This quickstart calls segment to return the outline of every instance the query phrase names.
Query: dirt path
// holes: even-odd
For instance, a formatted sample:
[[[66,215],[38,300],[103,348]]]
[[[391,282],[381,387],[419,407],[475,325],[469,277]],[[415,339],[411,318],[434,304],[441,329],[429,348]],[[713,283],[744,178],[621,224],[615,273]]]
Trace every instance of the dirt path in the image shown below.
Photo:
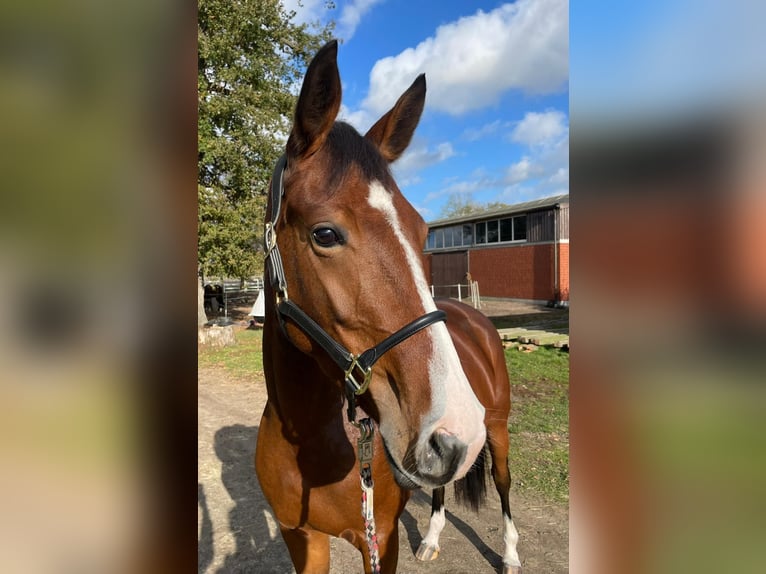
[[[198,380],[198,493],[199,573],[229,573],[288,574],[294,571],[274,520],[259,488],[252,462],[260,416],[267,396],[262,381],[233,379],[220,370],[200,369]],[[415,492],[401,519],[399,572],[403,574],[481,574],[501,571],[502,533],[499,499],[489,494],[486,507],[476,514],[457,506],[451,501],[451,492],[447,497],[448,521],[441,538],[442,551],[436,562],[422,563],[415,560],[414,552],[427,528],[431,499],[422,492]],[[511,489],[511,503],[515,522],[520,533],[519,554],[527,574],[559,574],[568,572],[568,509],[566,505],[549,505],[520,494]],[[361,557],[352,546],[340,539],[333,539],[331,574],[346,574],[362,571]]]

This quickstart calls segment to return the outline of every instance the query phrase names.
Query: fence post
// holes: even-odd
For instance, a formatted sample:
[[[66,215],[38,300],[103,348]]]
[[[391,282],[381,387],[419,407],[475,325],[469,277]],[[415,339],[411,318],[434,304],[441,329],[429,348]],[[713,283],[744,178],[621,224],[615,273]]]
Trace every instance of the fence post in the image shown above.
[[[481,308],[481,301],[479,293],[479,287],[477,281],[471,281],[470,285],[471,289],[472,302],[474,306],[474,308],[479,309]]]

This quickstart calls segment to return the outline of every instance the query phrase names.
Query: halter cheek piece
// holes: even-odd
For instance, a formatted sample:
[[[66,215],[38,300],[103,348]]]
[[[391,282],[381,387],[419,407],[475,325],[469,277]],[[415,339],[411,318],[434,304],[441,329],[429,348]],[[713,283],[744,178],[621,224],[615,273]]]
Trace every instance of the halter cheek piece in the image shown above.
[[[328,354],[344,373],[345,389],[347,400],[347,415],[350,422],[355,423],[356,396],[364,393],[368,388],[372,373],[372,367],[381,356],[397,345],[421,330],[439,321],[446,321],[446,312],[439,310],[429,312],[408,324],[386,338],[377,345],[356,356],[337,342],[318,324],[288,297],[287,284],[275,230],[279,219],[284,188],[283,180],[287,159],[284,154],[277,162],[273,173],[270,192],[271,214],[265,225],[264,239],[265,259],[268,264],[270,283],[276,294],[276,307],[281,323],[287,317],[294,322]]]

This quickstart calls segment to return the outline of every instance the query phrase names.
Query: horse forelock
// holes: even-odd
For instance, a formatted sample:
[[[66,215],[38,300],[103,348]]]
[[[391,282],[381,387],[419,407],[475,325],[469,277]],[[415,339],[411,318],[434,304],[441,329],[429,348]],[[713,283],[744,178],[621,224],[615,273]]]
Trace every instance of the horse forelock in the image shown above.
[[[365,184],[375,180],[384,182],[388,186],[393,180],[389,170],[388,163],[374,144],[365,138],[352,126],[339,120],[333,126],[329,133],[320,154],[327,154],[327,161],[323,161],[328,187],[328,192],[333,193],[342,185],[350,174],[357,174],[363,178]]]

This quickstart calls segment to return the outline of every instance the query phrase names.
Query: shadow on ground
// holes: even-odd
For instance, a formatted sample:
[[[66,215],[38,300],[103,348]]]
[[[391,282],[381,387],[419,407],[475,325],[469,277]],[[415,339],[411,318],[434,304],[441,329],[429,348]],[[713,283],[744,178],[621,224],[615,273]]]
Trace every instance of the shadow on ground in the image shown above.
[[[557,332],[568,332],[569,328],[569,309],[547,309],[542,312],[527,313],[521,314],[489,315],[489,319],[497,329],[502,329],[519,327],[530,328],[541,328],[548,331]]]
[[[502,557],[485,542],[476,532],[473,527],[451,512],[449,508],[445,508],[446,519],[480,553],[491,567],[502,570]],[[415,554],[423,538],[419,531],[417,518],[415,518],[406,507],[400,518],[401,525],[405,529],[412,554]],[[413,493],[410,503],[414,502],[431,508],[431,496],[424,491],[420,490]],[[426,530],[429,524],[425,523],[421,526]],[[465,510],[461,506],[461,511]]]
[[[198,573],[213,572],[217,574],[255,572],[269,574],[285,574],[294,571],[288,553],[270,513],[269,507],[261,491],[253,466],[253,455],[258,434],[258,427],[237,424],[220,428],[215,434],[214,444],[215,452],[221,463],[221,480],[227,494],[234,506],[228,511],[228,531],[233,540],[229,546],[234,548],[222,559],[214,560],[215,548],[220,546],[215,538],[208,498],[203,484],[198,484],[198,501],[201,511],[201,523],[198,544]],[[412,557],[423,539],[417,524],[427,530],[427,514],[431,504],[430,493],[416,491],[401,517],[400,526],[404,531]],[[473,527],[447,509],[447,519],[470,545],[474,546],[492,569],[502,568],[502,558],[481,537]],[[357,564],[358,556],[354,549],[343,562],[346,567]],[[438,564],[433,564],[434,571],[441,571]],[[220,565],[214,570],[210,568],[214,563]],[[419,567],[427,568],[428,564],[420,563]],[[407,558],[400,555],[400,561]]]
[[[234,506],[229,512],[229,531],[234,539],[234,550],[227,555],[217,573],[254,572],[269,574],[284,574],[292,571],[292,563],[276,526],[270,515],[269,507],[262,493],[256,477],[253,461],[253,456],[259,428],[238,424],[221,428],[215,434],[215,451],[222,464],[221,479]],[[200,532],[198,555],[198,573],[205,572],[214,560],[214,542],[209,509],[203,486],[198,486],[198,502],[202,511],[202,525]]]

